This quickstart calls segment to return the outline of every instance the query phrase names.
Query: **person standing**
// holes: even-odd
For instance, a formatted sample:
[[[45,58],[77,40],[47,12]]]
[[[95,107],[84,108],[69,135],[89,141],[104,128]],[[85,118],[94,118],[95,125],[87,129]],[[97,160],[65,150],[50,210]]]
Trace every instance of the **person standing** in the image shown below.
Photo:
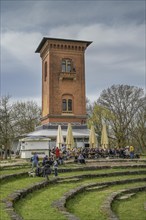
[[[133,159],[134,157],[134,147],[132,146],[131,145],[129,150],[130,152],[130,158]]]
[[[55,177],[58,176],[58,164],[56,160],[54,162],[54,173]]]
[[[44,166],[48,160],[48,156],[46,154],[45,157],[43,159],[42,165]]]
[[[34,153],[34,156],[32,158],[32,168],[37,167],[38,167],[39,158],[37,154],[38,153]]]
[[[49,180],[49,176],[51,173],[51,168],[48,162],[47,161],[43,169],[43,176],[46,177],[47,180]]]
[[[58,147],[56,147],[55,154],[57,159],[59,159],[60,155],[60,151]]]

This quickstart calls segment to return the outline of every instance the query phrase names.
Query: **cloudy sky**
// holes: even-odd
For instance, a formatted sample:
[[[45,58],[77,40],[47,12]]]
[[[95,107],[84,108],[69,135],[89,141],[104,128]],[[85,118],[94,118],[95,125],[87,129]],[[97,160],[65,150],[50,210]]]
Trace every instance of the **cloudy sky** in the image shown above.
[[[41,60],[39,56],[35,51],[43,37],[65,38],[69,39],[93,41],[86,51],[86,96],[92,101],[96,101],[102,90],[107,88],[115,84],[125,84],[137,86],[145,89],[145,30],[145,20],[146,16],[145,11],[145,1],[141,0],[121,0],[83,1],[74,0],[70,1],[54,0],[50,1],[22,0],[1,0],[1,90],[1,96],[11,95],[14,100],[36,100],[41,106]]]

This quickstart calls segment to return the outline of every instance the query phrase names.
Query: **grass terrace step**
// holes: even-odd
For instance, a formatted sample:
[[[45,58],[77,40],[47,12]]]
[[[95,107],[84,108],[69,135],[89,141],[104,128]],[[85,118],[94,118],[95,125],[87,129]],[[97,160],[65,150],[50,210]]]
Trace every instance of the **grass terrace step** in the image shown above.
[[[112,162],[117,162],[115,163],[120,162],[125,162],[123,163],[128,162],[144,162],[145,164],[146,160],[146,159],[128,159],[124,158],[126,159],[118,158],[108,158],[108,157],[104,159],[99,158],[93,159],[85,159],[86,163],[100,163],[100,162],[102,163],[107,162],[111,163]],[[74,159],[72,159],[64,161],[65,164],[70,164],[74,163]],[[76,164],[78,164],[77,162]]]
[[[60,180],[57,180],[57,183],[64,183],[67,182],[65,183],[70,182],[75,182],[81,180],[78,178],[64,178]]]
[[[145,220],[146,214],[146,192],[138,192],[133,196],[125,200],[114,200],[113,204],[112,205],[112,209],[117,216],[120,220]]]
[[[18,164],[12,165],[14,164],[8,165],[0,165],[0,170],[7,170],[10,169],[8,170],[13,169],[22,168],[26,168],[31,167],[31,164],[29,163],[25,164]]]
[[[46,216],[52,216],[54,217],[50,220],[64,220],[67,218],[62,215],[55,209],[51,207],[51,204],[56,200],[57,200],[67,192],[75,187],[78,187],[84,184],[88,184],[92,182],[93,185],[93,181],[94,181],[95,184],[97,180],[92,180],[91,179],[86,181],[86,179],[80,183],[76,182],[72,183],[56,184],[50,185],[46,188],[36,191],[38,192],[31,193],[25,198],[14,205],[19,214],[23,216],[24,219],[29,220],[33,214],[34,219],[37,220],[42,219],[47,220]],[[139,176],[137,176],[133,178],[130,177],[132,176],[128,176],[129,181],[133,182],[133,184],[140,184],[140,181],[143,181],[144,177],[143,175],[143,178],[139,178]],[[105,177],[107,178],[98,179],[99,186],[103,181],[102,185],[106,185],[106,179],[110,180],[110,184],[112,185],[112,181],[114,181],[116,177],[109,178]],[[126,178],[122,177],[116,179],[120,180],[123,180],[127,178],[127,175]],[[139,183],[135,183],[137,179],[138,182],[139,180]],[[115,182],[116,185],[119,181]],[[42,210],[41,214],[39,211],[40,210]],[[124,182],[122,182],[123,184],[124,186]],[[38,211],[38,208],[39,206],[39,210]],[[90,218],[89,218],[87,219],[92,219]],[[29,206],[29,211],[28,209]]]
[[[131,169],[127,171],[127,168],[123,169],[111,168],[113,169],[93,170],[92,172],[87,170],[88,171],[79,171],[68,173],[60,173],[57,179],[59,180],[57,181],[63,182],[63,180],[66,181],[68,179],[73,179],[78,178],[78,179],[82,178],[86,178],[86,177],[90,178],[95,177],[104,177],[109,176],[126,175],[135,174],[133,175],[140,174],[144,174],[146,173],[146,169],[144,168],[136,169],[138,168],[131,168]],[[6,175],[4,175],[0,176],[1,181],[5,179],[11,181],[15,180],[17,177],[17,179],[28,176],[28,172],[22,172],[22,173],[17,172],[12,174]],[[53,177],[53,173],[50,177],[51,180]],[[81,175],[78,174],[81,173]]]
[[[145,178],[146,174],[145,176],[146,172],[146,170],[138,170],[128,171],[124,171],[124,170],[119,172],[115,171],[117,172],[110,172],[112,171],[105,173],[104,174],[102,170],[101,169],[102,173],[97,173],[99,172],[95,173],[91,173],[91,171],[89,174],[85,174],[86,172],[85,173],[81,172],[80,173],[79,171],[80,175],[76,175],[76,173],[72,173],[73,175],[68,177],[67,175],[62,177],[61,176],[57,178],[57,182],[61,184],[66,182],[67,184],[67,182],[78,181],[82,182],[83,181],[86,179],[86,181],[91,181],[92,178],[93,183],[96,178],[96,181],[102,179],[111,178],[115,177],[115,179],[120,178],[123,176],[124,178],[128,178],[125,176],[129,176],[133,177],[137,175],[139,175],[139,177],[144,176]]]
[[[45,220],[49,220],[45,218],[45,213],[47,214],[49,209],[49,215],[51,216],[55,215],[54,220],[65,220],[64,216],[60,217],[60,214],[55,211],[51,206],[51,202],[57,198],[61,197],[63,192],[67,191],[75,187],[80,186],[83,184],[88,184],[92,182],[92,184],[97,183],[106,185],[106,181],[124,180],[129,178],[130,181],[136,181],[137,178],[139,182],[145,177],[146,169],[146,165],[142,164],[133,164],[128,168],[125,163],[125,166],[117,168],[117,166],[112,167],[112,168],[108,166],[108,169],[103,169],[106,167],[100,169],[98,165],[98,169],[94,168],[92,171],[91,167],[85,166],[86,170],[82,171],[82,164],[79,171],[59,173],[59,177],[54,180],[59,182],[51,185],[41,190],[39,190],[27,196],[22,201],[20,199],[19,203],[16,203],[16,207],[18,207],[20,203],[20,210],[25,203],[21,202],[24,201],[28,202],[29,197],[31,202],[27,207],[26,215],[28,214],[26,218],[23,218],[30,220],[34,213],[34,210],[36,210],[36,215],[35,220],[43,218]],[[31,186],[31,184],[43,181],[45,178],[34,177],[36,178],[26,177],[13,177],[15,178],[5,180],[1,184],[1,191],[2,199],[5,199],[7,196],[15,191],[23,189],[23,187]],[[1,206],[2,213],[1,211],[2,220],[8,220],[8,215],[6,218],[6,213],[4,213],[4,208],[2,203]],[[38,212],[37,206],[43,210],[45,206],[47,210],[43,214]],[[44,198],[41,200],[40,192],[43,193]],[[36,204],[34,200],[37,197],[38,202],[36,207],[35,204]],[[50,182],[54,179],[53,174],[50,177]],[[32,209],[31,215],[29,215],[29,210]],[[126,171],[127,175],[126,177],[125,174],[121,174]],[[114,177],[110,176],[113,171]],[[95,187],[94,191],[96,191],[96,185],[92,187]],[[105,173],[109,173],[110,175],[105,175]],[[21,216],[25,216],[24,212]],[[102,175],[96,175],[100,173]],[[38,195],[39,193],[40,197],[37,196]],[[61,169],[61,166],[58,168]],[[99,191],[101,189],[97,189]],[[40,216],[40,218],[36,217]],[[91,190],[90,189],[89,194]],[[92,175],[89,174],[94,174]]]
[[[67,211],[66,206],[67,201],[73,198],[73,200],[75,196],[81,193],[84,193],[84,190],[87,188],[92,187],[92,184],[87,185],[89,186],[84,185],[71,190],[63,195],[64,196],[59,199],[59,200],[54,203],[53,202],[53,206],[57,207],[58,209],[66,215]],[[109,217],[114,216],[111,214],[113,214],[111,209],[110,208],[111,203],[113,200],[115,195],[119,194],[116,191],[116,194],[113,193],[106,202],[105,206],[104,204],[104,209],[105,207],[107,211],[108,209],[108,213]],[[140,189],[140,190],[144,188],[145,189],[146,187],[144,186],[145,187],[140,187],[138,188],[137,186],[136,191]],[[126,190],[128,191],[128,192],[132,190],[133,191],[135,191],[135,188],[133,189],[134,188]],[[72,214],[72,219],[76,219],[77,218],[73,215]],[[111,219],[113,218],[109,218]]]
[[[9,179],[20,178],[28,176],[28,172],[21,172],[19,173],[20,172],[12,174],[6,175],[4,175],[0,176],[0,177],[1,182],[3,180],[7,180],[8,182]]]
[[[122,200],[130,198],[136,194],[134,193],[128,193],[125,195],[123,195],[118,198],[118,200]]]
[[[120,172],[135,171],[135,172],[139,171],[137,172],[142,171],[146,171],[146,170],[145,166],[143,169],[143,167],[141,168],[133,167],[129,168],[125,167],[126,168],[118,168],[102,169],[96,169],[92,170],[78,171],[71,172],[59,173],[58,179],[59,178],[61,177],[62,179],[63,177],[68,178],[66,177],[71,178],[72,176],[72,178],[76,177],[79,178],[80,174],[82,175],[86,174],[84,175],[91,174],[104,174],[109,173],[113,172],[112,173]]]
[[[1,201],[7,198],[8,196],[9,195],[17,190],[23,189],[33,185],[35,183],[42,182],[42,178],[37,177],[35,178],[22,177],[18,179],[16,178],[11,178],[13,179],[6,181],[8,180],[5,180],[1,181],[0,190],[0,215],[2,216],[0,216],[2,220],[6,220],[10,219],[8,215],[4,210],[4,203]]]
[[[0,171],[0,176],[5,175],[13,174],[23,172],[27,172],[31,169],[29,168],[17,168],[13,169],[4,169]]]
[[[87,186],[86,191],[96,190],[103,189],[106,187],[108,187],[108,185],[101,185],[101,186],[88,187]]]
[[[59,167],[58,172],[60,173],[64,172],[68,172],[83,171],[93,170],[108,169],[113,169],[117,168],[117,169],[121,168],[119,169],[123,168],[124,170],[125,166],[127,168],[146,168],[146,164],[134,164],[128,165],[130,164],[126,165],[128,164],[121,165],[117,164],[112,164],[114,165],[106,166],[108,165],[96,166],[98,165],[90,166],[84,166],[84,165],[79,167],[65,168],[63,168]]]
[[[116,218],[109,218],[109,213],[107,207],[108,203],[109,205],[107,198],[110,197],[111,194],[118,191],[119,190],[127,189],[135,187],[140,187],[145,186],[145,182],[134,183],[122,184],[112,186],[112,185],[104,189],[105,190],[90,191],[77,194],[76,196],[67,201],[66,206],[67,210],[71,213],[80,218],[80,220],[85,219],[83,220],[94,219],[106,220],[113,219],[118,219]],[[133,217],[133,220],[145,220],[143,219],[134,219]],[[132,212],[132,206],[130,209],[131,209]],[[123,220],[126,220],[124,217]]]

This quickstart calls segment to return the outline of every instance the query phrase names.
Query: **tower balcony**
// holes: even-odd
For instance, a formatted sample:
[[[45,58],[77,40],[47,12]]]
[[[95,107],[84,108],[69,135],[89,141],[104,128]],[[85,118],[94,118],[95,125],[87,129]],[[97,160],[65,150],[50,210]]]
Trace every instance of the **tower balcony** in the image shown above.
[[[74,72],[61,72],[59,76],[59,80],[67,79],[72,80],[76,80],[76,73]]]

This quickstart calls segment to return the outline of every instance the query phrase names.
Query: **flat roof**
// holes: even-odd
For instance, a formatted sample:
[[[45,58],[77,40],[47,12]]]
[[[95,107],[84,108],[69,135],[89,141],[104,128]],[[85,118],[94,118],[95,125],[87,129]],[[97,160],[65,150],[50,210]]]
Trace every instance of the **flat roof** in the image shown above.
[[[88,41],[78,40],[68,39],[54,38],[43,37],[43,38],[36,50],[35,53],[39,53],[41,49],[46,42],[46,41],[51,40],[64,41],[73,42],[86,43],[88,47],[92,42],[93,41]]]
[[[40,137],[44,138],[47,137],[52,138],[52,137],[56,138],[57,137],[58,129],[40,129],[42,130],[38,130],[27,134],[26,137],[37,137],[35,138]],[[75,138],[89,137],[90,131],[89,129],[72,129],[74,139]],[[67,133],[67,129],[62,129],[62,136],[65,137],[66,137]]]

